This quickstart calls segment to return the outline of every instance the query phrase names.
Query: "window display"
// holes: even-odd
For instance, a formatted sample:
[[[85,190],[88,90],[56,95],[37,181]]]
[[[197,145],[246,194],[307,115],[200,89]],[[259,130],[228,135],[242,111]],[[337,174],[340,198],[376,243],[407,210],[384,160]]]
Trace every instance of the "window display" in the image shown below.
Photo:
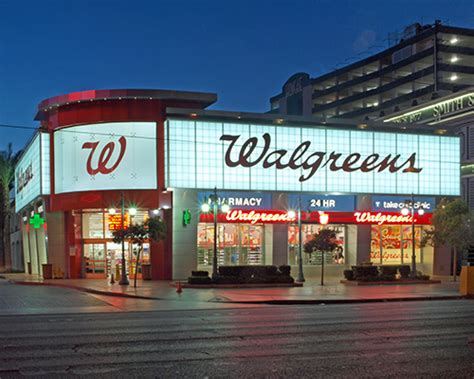
[[[112,273],[117,276],[121,274],[121,261],[122,245],[113,242],[113,231],[121,228],[121,214],[109,214],[107,210],[99,209],[92,209],[86,210],[82,213],[82,240],[84,243],[84,274],[86,278],[104,278],[108,276]],[[129,244],[127,240],[125,243],[126,265],[128,275],[134,275],[136,268],[137,246]],[[132,216],[126,213],[124,219],[124,226],[126,227],[130,224],[141,223],[145,222],[149,216],[147,210],[137,210],[136,214]],[[140,257],[141,263],[150,263],[150,250],[149,243],[144,243],[143,250]],[[141,277],[141,266],[138,264],[138,277]]]
[[[345,233],[345,225],[329,225],[325,226],[318,224],[302,224],[303,244],[309,241],[321,228],[329,228],[335,230],[336,234],[337,244],[338,246],[334,252],[324,254],[325,264],[345,264],[345,254],[346,250],[345,245],[346,238]],[[289,252],[288,256],[290,265],[298,265],[298,246],[299,240],[298,225],[290,225],[288,229],[288,242]],[[321,265],[323,257],[322,252],[305,253],[303,250],[303,265]]]
[[[371,261],[376,264],[410,264],[412,253],[412,229],[411,225],[373,225],[371,229]],[[416,262],[422,263],[423,259],[421,245],[421,237],[424,226],[415,225],[415,246]]]
[[[264,228],[262,225],[230,224],[218,224],[218,265],[261,265],[265,264],[263,249],[263,244]],[[212,223],[198,223],[198,265],[212,266],[212,262],[214,245],[214,227]]]

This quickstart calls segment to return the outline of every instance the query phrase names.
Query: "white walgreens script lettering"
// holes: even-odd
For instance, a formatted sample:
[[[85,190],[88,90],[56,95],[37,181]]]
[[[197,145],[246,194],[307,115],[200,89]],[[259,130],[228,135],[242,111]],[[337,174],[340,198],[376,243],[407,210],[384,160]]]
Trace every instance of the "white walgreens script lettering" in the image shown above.
[[[412,153],[403,163],[397,165],[400,158],[400,154],[395,155],[389,154],[382,158],[376,153],[370,154],[363,158],[361,154],[356,152],[341,158],[342,154],[334,151],[328,154],[327,152],[313,152],[306,156],[311,145],[310,141],[302,142],[290,155],[286,149],[280,149],[269,152],[271,144],[271,136],[267,133],[262,135],[264,143],[261,153],[256,157],[251,157],[258,144],[258,137],[252,137],[246,140],[242,145],[236,161],[231,159],[232,151],[241,135],[222,135],[219,140],[231,142],[225,154],[225,162],[228,167],[252,167],[262,162],[262,168],[269,168],[273,166],[277,169],[284,169],[289,168],[293,170],[297,170],[301,168],[308,172],[299,177],[299,181],[303,182],[309,179],[316,173],[318,169],[327,166],[330,171],[337,171],[342,170],[346,172],[352,172],[356,171],[367,172],[375,171],[381,172],[387,169],[391,173],[397,172],[408,165],[402,172],[405,173],[419,173],[423,168],[415,168],[416,160],[416,153]]]
[[[355,212],[354,215],[356,219],[356,222],[363,223],[374,223],[380,225],[387,223],[403,223],[412,224],[412,215],[403,216],[405,215],[385,215],[380,212],[376,214],[372,214],[371,212]]]
[[[226,213],[226,221],[244,221],[249,222],[253,224],[264,222],[291,222],[295,221],[296,217],[291,217],[286,213],[274,213],[260,212],[250,211],[236,210],[232,210]]]

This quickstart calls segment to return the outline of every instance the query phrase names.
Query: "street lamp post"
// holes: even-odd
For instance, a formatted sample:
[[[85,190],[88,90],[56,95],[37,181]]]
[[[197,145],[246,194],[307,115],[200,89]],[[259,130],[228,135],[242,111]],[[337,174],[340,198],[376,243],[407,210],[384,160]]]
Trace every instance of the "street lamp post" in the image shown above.
[[[217,254],[218,232],[217,228],[218,226],[218,214],[219,198],[217,192],[217,188],[215,187],[213,192],[204,204],[202,204],[201,209],[204,212],[210,212],[209,202],[212,206],[213,215],[214,235],[213,248],[212,271],[212,279],[216,279],[218,275],[218,263]],[[221,206],[221,210],[226,213],[230,210],[229,206],[224,202]]]
[[[298,201],[298,236],[299,240],[298,249],[298,272],[297,281],[300,282],[305,282],[305,279],[303,271],[303,264],[302,259],[303,253],[302,255],[303,243],[302,223],[301,216],[301,199],[299,196]]]
[[[298,201],[298,206],[297,213],[293,210],[288,210],[288,216],[291,218],[297,217],[298,221],[298,249],[297,253],[298,267],[298,272],[296,282],[305,282],[305,279],[303,271],[302,253],[303,245],[302,221],[301,212],[301,199],[299,196]]]
[[[411,220],[412,242],[412,250],[411,263],[411,267],[410,278],[416,278],[417,273],[416,265],[416,261],[415,230],[415,207],[414,194],[412,194],[410,203],[405,202],[405,207],[401,211],[402,214],[406,216],[411,212]],[[419,208],[417,212],[420,216],[424,214],[424,210]]]
[[[124,221],[125,213],[124,194],[122,190],[121,193],[121,221],[122,243],[122,251],[121,264],[122,268],[121,273],[121,277],[119,283],[121,285],[129,285],[129,281],[127,277],[126,268],[125,247],[124,231],[125,231]]]

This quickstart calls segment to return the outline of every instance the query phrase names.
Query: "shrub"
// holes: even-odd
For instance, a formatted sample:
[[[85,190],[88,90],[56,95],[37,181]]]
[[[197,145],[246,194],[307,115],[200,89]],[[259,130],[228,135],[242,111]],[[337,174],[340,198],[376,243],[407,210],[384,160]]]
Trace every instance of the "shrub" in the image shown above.
[[[430,276],[428,275],[424,275],[421,271],[417,271],[416,278],[416,279],[423,280],[429,280],[430,278]]]
[[[193,277],[188,277],[188,284],[211,284],[212,282],[211,278],[202,276],[191,276]]]
[[[208,277],[209,275],[208,271],[192,271],[192,276],[195,277]]]
[[[382,275],[384,275],[395,276],[397,272],[397,266],[380,266],[380,271]]]
[[[354,274],[353,270],[351,270],[347,269],[349,270],[344,270],[344,276],[346,279],[347,280],[352,281],[350,280],[354,280]]]
[[[410,266],[408,265],[400,265],[398,268],[399,273],[401,277],[405,279],[408,278],[410,271]]]
[[[239,276],[239,278],[242,282],[243,283],[266,283],[267,271],[265,266],[242,266],[243,268]]]
[[[282,276],[283,275],[289,276],[291,271],[291,266],[287,265],[280,265],[278,268],[278,269]]]
[[[278,270],[276,266],[272,266],[268,265],[269,266],[263,266],[265,269],[265,274],[268,276],[274,276],[278,274]]]
[[[354,274],[354,276],[356,280],[363,280],[358,278],[367,277],[377,277],[379,273],[377,267],[375,266],[354,266],[352,267]]]
[[[243,268],[247,266],[219,266],[218,271],[219,271],[219,275],[224,276],[239,276]]]

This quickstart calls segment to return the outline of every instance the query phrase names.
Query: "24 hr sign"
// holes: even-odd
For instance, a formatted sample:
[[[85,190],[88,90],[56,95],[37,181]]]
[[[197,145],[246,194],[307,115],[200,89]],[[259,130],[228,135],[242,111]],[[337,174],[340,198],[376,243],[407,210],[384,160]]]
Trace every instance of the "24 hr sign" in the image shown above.
[[[155,123],[137,122],[125,122],[123,123],[108,123],[78,126],[59,130],[54,134],[55,189],[57,193],[93,190],[128,189],[152,189],[157,187],[156,170],[156,127]]]

